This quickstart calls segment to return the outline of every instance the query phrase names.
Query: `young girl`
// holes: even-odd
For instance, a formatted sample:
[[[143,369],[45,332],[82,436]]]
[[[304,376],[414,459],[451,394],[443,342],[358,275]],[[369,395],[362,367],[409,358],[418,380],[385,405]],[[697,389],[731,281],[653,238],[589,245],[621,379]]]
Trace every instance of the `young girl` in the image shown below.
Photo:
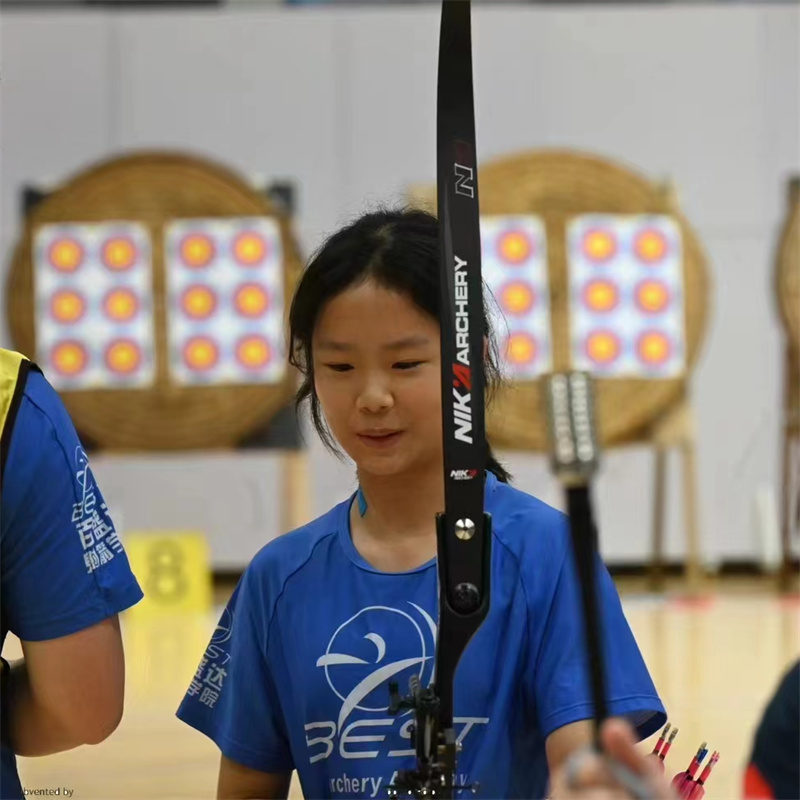
[[[359,489],[317,520],[266,545],[254,558],[235,591],[178,712],[180,718],[214,740],[222,752],[218,791],[220,798],[286,798],[292,771],[297,770],[306,798],[385,798],[397,771],[415,766],[410,714],[389,715],[389,680],[406,689],[413,674],[426,686],[432,678],[438,614],[435,515],[444,508],[439,309],[439,227],[436,218],[419,211],[369,213],[331,237],[309,264],[294,295],[290,316],[291,358],[304,377],[297,402],[309,401],[313,424],[327,447],[343,450],[356,464]],[[566,516],[509,485],[510,476],[490,453],[484,505],[493,522],[490,614],[462,656],[455,680],[455,722],[460,744],[457,781],[462,785],[479,784],[479,798],[545,797],[549,774],[590,741],[593,709],[585,670],[581,610]],[[610,714],[627,717],[641,739],[655,732],[667,719],[606,571],[600,578]],[[487,322],[486,386],[497,385],[496,346]]]

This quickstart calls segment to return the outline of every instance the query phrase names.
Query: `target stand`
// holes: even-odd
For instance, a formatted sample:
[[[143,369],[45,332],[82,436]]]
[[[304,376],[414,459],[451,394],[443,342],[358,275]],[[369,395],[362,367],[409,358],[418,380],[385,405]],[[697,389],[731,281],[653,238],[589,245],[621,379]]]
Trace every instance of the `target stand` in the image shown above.
[[[781,498],[781,568],[779,572],[779,589],[784,592],[796,587],[797,559],[793,552],[793,544],[800,536],[800,176],[795,175],[788,182],[786,215],[777,253],[775,286],[778,309],[785,333],[784,381],[781,415],[782,465]]]
[[[283,182],[261,192],[236,173],[208,159],[172,152],[139,152],[94,164],[48,192],[26,187],[22,197],[23,225],[8,274],[6,302],[14,348],[36,360],[61,396],[88,449],[109,453],[174,452],[248,448],[272,449],[280,452],[283,483],[282,530],[289,531],[307,522],[310,495],[307,456],[291,404],[298,377],[288,365],[285,348],[288,301],[301,270],[301,256],[291,228],[292,187]]]
[[[703,581],[701,532],[699,527],[695,427],[689,389],[689,376],[698,356],[706,325],[709,283],[706,257],[696,233],[680,211],[673,185],[653,183],[625,166],[592,155],[566,150],[535,150],[486,162],[479,171],[483,275],[502,313],[506,334],[501,348],[510,381],[487,411],[487,431],[492,444],[500,449],[545,453],[548,449],[547,428],[539,380],[547,374],[578,369],[590,372],[595,380],[599,443],[604,449],[646,443],[655,453],[650,582],[654,589],[662,586],[667,452],[675,448],[681,453],[686,587],[691,594],[701,591]],[[435,213],[435,188],[415,185],[409,192],[411,203]]]
[[[664,533],[666,514],[667,455],[670,450],[678,449],[681,460],[680,466],[682,481],[683,518],[686,538],[686,553],[685,572],[687,587],[691,594],[701,590],[703,577],[700,531],[698,519],[698,501],[695,424],[692,406],[686,396],[682,396],[664,415],[655,422],[642,438],[643,442],[651,445],[654,450],[652,541],[652,559],[649,572],[650,586],[654,592],[664,589]]]

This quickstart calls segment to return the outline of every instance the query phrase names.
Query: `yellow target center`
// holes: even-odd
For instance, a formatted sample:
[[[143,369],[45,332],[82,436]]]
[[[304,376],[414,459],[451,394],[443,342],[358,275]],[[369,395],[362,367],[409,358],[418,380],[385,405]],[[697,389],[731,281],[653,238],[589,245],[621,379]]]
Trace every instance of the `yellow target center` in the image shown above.
[[[108,316],[115,320],[122,321],[127,321],[133,317],[137,308],[137,301],[135,296],[129,290],[114,290],[109,295],[106,300],[105,306]]]
[[[502,258],[511,263],[519,263],[525,261],[530,255],[532,249],[529,240],[524,234],[518,233],[508,233],[501,238],[499,248]]]
[[[643,260],[649,262],[653,262],[661,260],[664,256],[667,249],[667,244],[663,235],[656,231],[646,231],[637,237],[635,248],[637,255]]]
[[[76,374],[82,370],[86,363],[86,357],[85,352],[82,347],[74,343],[68,342],[57,345],[53,353],[53,362],[57,370],[64,374],[71,375]]]
[[[128,373],[134,370],[138,366],[140,358],[138,349],[136,345],[130,342],[118,342],[111,345],[108,350],[106,356],[107,364],[113,371],[123,373]]]
[[[197,234],[189,236],[185,239],[181,247],[181,254],[185,263],[191,267],[202,267],[207,265],[212,259],[214,252],[213,244],[209,237]]]
[[[643,336],[639,345],[639,353],[641,358],[648,363],[660,363],[666,360],[669,354],[670,348],[667,338],[662,333],[651,333]]]
[[[599,363],[608,363],[614,360],[617,356],[619,352],[619,346],[618,342],[614,336],[608,333],[596,333],[591,335],[588,341],[587,348],[589,356],[595,361]]]
[[[83,250],[77,243],[71,240],[60,240],[53,244],[50,251],[50,260],[52,265],[61,272],[71,272],[75,271],[82,261],[83,255]]]
[[[253,234],[242,234],[236,240],[234,246],[234,253],[238,262],[247,265],[254,265],[260,263],[263,259],[266,253],[266,245],[263,239],[259,235]]]
[[[521,283],[516,283],[505,287],[502,292],[502,303],[504,308],[511,313],[516,314],[524,314],[531,310],[534,304],[534,294],[532,289],[528,285]]]
[[[68,291],[62,291],[53,296],[51,307],[53,315],[57,321],[64,323],[72,323],[78,320],[84,313],[85,305],[81,296],[74,292]]]
[[[193,339],[187,346],[185,352],[186,361],[189,366],[195,369],[208,369],[216,363],[218,351],[214,343],[207,339]]]
[[[216,304],[215,297],[212,291],[206,287],[192,287],[185,293],[183,301],[183,307],[187,314],[195,318],[204,318],[210,315],[213,311]]]
[[[588,234],[585,239],[584,244],[584,251],[592,260],[606,260],[612,256],[616,250],[616,246],[614,238],[611,234],[603,231],[596,231]]]
[[[536,345],[533,339],[529,336],[525,334],[514,334],[510,336],[507,349],[509,362],[516,364],[524,364],[529,363],[535,358],[536,352]]]
[[[259,337],[251,337],[241,342],[237,350],[237,356],[240,362],[245,366],[253,368],[263,366],[269,362],[271,354],[269,344],[263,339]]]
[[[131,242],[124,239],[113,239],[106,243],[103,249],[103,259],[105,264],[112,270],[124,270],[129,268],[134,263],[136,255],[135,249]]]
[[[259,316],[265,312],[268,306],[268,297],[266,292],[261,287],[254,285],[247,285],[238,290],[235,301],[237,309],[244,315],[250,317]]]
[[[601,312],[605,312],[612,309],[616,306],[618,298],[618,293],[615,285],[607,281],[594,281],[587,286],[585,294],[586,302],[590,309]]]
[[[637,299],[640,306],[647,311],[652,312],[657,312],[663,310],[667,304],[668,300],[668,292],[666,288],[663,284],[653,281],[648,281],[641,285],[637,292]]]

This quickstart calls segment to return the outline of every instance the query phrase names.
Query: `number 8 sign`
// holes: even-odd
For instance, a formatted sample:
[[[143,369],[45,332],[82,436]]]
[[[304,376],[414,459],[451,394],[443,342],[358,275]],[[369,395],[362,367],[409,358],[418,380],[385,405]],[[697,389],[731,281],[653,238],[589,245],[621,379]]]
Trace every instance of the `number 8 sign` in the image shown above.
[[[201,532],[179,531],[156,531],[152,532],[132,532],[125,536],[125,546],[132,569],[142,588],[145,596],[142,602],[126,612],[132,618],[151,617],[173,611],[178,612],[207,613],[212,607],[212,586],[208,540]]]

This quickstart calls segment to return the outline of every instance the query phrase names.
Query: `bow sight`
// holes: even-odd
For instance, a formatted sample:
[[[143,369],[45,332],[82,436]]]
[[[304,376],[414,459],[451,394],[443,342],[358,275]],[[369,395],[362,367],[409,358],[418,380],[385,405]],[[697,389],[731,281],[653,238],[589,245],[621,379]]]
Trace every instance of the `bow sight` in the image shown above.
[[[388,712],[394,715],[407,708],[415,711],[415,721],[411,731],[415,744],[417,764],[415,770],[399,771],[395,782],[389,789],[389,797],[441,798],[452,797],[456,788],[453,784],[457,749],[453,728],[441,731],[439,718],[440,702],[433,687],[423,688],[415,675],[410,681],[410,695],[404,699],[400,696],[397,683],[390,683],[391,704]]]

